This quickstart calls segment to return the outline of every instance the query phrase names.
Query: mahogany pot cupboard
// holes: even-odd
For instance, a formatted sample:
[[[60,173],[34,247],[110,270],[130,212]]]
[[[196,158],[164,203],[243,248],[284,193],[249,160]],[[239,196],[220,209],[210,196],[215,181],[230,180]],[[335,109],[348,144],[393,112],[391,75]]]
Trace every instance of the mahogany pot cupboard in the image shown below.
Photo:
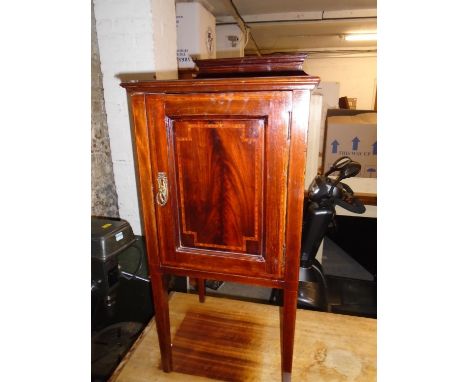
[[[157,329],[163,370],[169,372],[172,368],[171,343],[166,274],[189,276],[199,279],[200,300],[203,300],[204,279],[223,280],[283,289],[281,337],[282,381],[290,380],[292,366],[304,189],[304,180],[310,95],[320,78],[307,75],[299,69],[304,57],[284,56],[278,59],[210,60],[196,63],[202,68],[200,78],[184,80],[127,82],[122,84],[130,97],[135,137],[140,193],[155,309]],[[203,74],[203,63],[211,67]],[[221,62],[221,69],[212,63]],[[287,61],[285,68],[280,61]]]

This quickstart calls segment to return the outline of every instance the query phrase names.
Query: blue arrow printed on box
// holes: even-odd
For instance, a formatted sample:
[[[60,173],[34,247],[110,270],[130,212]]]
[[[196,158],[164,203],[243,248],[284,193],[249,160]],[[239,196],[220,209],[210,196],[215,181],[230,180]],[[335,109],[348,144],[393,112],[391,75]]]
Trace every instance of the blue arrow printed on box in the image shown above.
[[[359,137],[355,137],[352,141],[352,150],[358,150],[358,143],[361,141],[357,138]]]
[[[339,144],[339,143],[336,139],[331,143],[332,147],[332,153],[337,153],[337,148]]]

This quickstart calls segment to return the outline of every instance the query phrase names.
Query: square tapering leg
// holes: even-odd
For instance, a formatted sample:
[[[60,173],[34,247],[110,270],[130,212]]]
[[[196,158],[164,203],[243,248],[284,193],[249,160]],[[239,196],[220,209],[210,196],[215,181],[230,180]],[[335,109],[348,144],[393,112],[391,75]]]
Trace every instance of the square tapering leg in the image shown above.
[[[205,294],[206,288],[205,283],[205,279],[201,278],[198,278],[197,281],[197,286],[199,298],[199,302],[203,303],[205,300]]]
[[[169,313],[168,296],[167,285],[162,274],[153,274],[151,279],[155,311],[155,318],[158,336],[161,358],[162,367],[165,372],[169,372],[172,371],[172,353],[170,327]]]
[[[283,296],[283,304],[280,323],[281,325],[281,356],[282,378],[282,382],[287,382],[291,380],[294,342],[297,301],[297,290],[291,290],[285,289]]]

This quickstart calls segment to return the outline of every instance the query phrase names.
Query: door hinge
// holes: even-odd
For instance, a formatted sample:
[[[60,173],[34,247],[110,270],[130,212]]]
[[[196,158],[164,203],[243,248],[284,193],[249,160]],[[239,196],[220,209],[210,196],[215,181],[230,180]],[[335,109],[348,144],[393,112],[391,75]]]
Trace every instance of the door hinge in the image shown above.
[[[288,111],[289,116],[288,123],[288,127],[287,138],[289,141],[291,137],[291,133],[292,117],[292,111]]]

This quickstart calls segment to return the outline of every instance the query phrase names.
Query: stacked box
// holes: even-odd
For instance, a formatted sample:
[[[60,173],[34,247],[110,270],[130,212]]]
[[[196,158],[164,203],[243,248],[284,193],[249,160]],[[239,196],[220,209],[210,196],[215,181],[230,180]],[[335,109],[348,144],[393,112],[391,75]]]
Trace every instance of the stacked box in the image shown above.
[[[361,171],[358,177],[377,178],[377,113],[364,113],[353,116],[332,116],[327,118],[326,136],[324,148],[324,162],[326,171],[335,160],[343,156],[348,156],[361,164]]]
[[[212,59],[216,58],[216,26],[215,17],[201,4],[197,2],[182,2],[176,4],[177,47],[178,68],[185,69],[193,68],[195,65],[191,57],[202,59]]]

